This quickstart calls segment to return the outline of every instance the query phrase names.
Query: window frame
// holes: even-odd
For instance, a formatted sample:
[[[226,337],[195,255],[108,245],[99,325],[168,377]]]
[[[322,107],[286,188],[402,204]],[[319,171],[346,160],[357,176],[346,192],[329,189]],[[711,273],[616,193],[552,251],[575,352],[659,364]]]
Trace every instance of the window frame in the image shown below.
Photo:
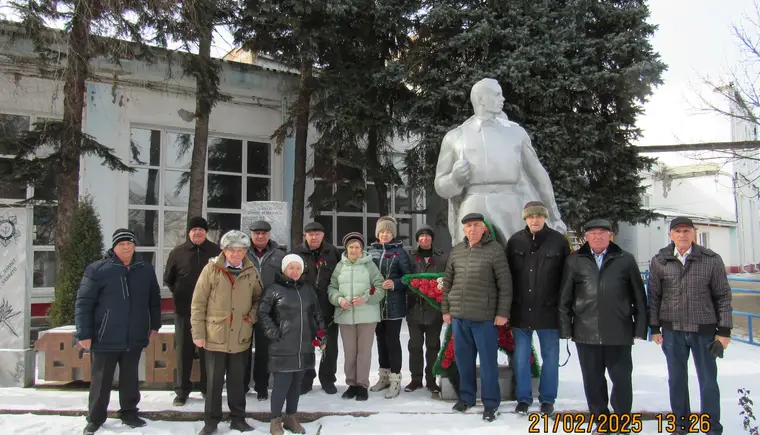
[[[236,214],[242,217],[242,202],[247,201],[247,177],[269,179],[269,201],[272,197],[274,188],[274,178],[272,174],[274,170],[274,144],[266,138],[254,136],[248,137],[239,135],[216,132],[209,132],[209,143],[216,139],[229,139],[242,141],[242,153],[241,172],[213,171],[208,171],[208,147],[205,165],[205,173],[202,216],[206,217],[211,213]],[[158,197],[157,205],[132,204],[127,201],[127,226],[129,213],[133,210],[155,210],[158,214],[158,231],[156,235],[156,245],[148,247],[137,246],[136,252],[153,252],[155,260],[155,269],[159,282],[162,287],[162,297],[170,297],[168,290],[163,283],[163,274],[169,253],[176,246],[166,246],[166,212],[187,213],[187,205],[165,205],[166,193],[175,187],[167,185],[167,172],[178,173],[189,172],[189,168],[184,169],[176,165],[167,165],[167,156],[170,151],[169,134],[188,135],[193,139],[195,130],[139,123],[129,123],[130,141],[133,130],[160,131],[160,153],[158,166],[132,164],[130,158],[129,167],[141,169],[157,169],[159,178]],[[241,208],[236,209],[215,207],[208,207],[208,175],[228,175],[241,177]],[[248,174],[248,142],[269,144],[270,148],[268,158],[269,174]]]
[[[318,211],[314,217],[330,217],[332,228],[331,234],[326,235],[326,240],[341,249],[345,248],[338,239],[339,230],[337,221],[339,217],[358,217],[362,218],[363,235],[368,238],[367,244],[374,240],[373,229],[367,227],[367,219],[372,218],[380,218],[382,214],[375,212],[368,212],[368,206],[366,196],[361,211],[352,212],[340,211],[337,208],[329,211]],[[418,190],[405,186],[389,185],[389,215],[397,220],[406,219],[410,220],[410,231],[409,238],[402,241],[404,249],[412,249],[416,244],[414,237],[415,232],[421,223],[419,218],[413,213],[396,213],[396,189],[406,189],[408,193],[408,200],[413,211],[415,205],[418,201]],[[311,184],[311,193],[313,193],[317,182],[330,184],[332,194],[334,195],[339,183],[330,183],[324,178],[316,176],[309,180]],[[375,182],[367,180],[366,168],[361,172],[365,180],[365,190]],[[310,154],[310,167],[314,167],[316,157],[312,147]],[[401,155],[403,164],[403,152],[393,152],[391,158]],[[307,208],[307,216],[311,216],[310,212]],[[424,196],[420,196],[420,200],[424,201]]]
[[[57,206],[57,200],[43,206],[30,206],[27,212],[31,213],[30,220],[32,227],[32,231],[29,235],[28,247],[31,255],[26,258],[32,263],[28,273],[31,303],[41,302],[48,299],[54,292],[54,286],[40,286],[38,287],[34,285],[35,262],[35,256],[37,252],[55,252],[54,244],[35,244],[34,208],[39,207],[44,207]],[[27,117],[29,120],[26,131],[30,131],[34,124],[41,119],[45,119],[60,120],[62,116],[48,112],[36,112],[20,110],[1,110],[0,114],[4,115],[13,116]],[[19,199],[4,198],[0,197],[0,205],[7,206],[11,206],[21,201],[34,197],[34,187],[27,184],[25,198]],[[12,159],[16,156],[12,154],[0,154],[0,159]],[[57,277],[54,277],[54,282]]]

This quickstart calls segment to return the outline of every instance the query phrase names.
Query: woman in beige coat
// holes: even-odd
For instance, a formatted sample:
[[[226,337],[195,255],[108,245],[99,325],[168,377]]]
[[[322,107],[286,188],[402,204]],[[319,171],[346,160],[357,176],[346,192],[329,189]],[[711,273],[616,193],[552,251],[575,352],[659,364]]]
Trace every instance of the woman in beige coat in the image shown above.
[[[230,428],[242,432],[254,430],[245,420],[245,408],[246,404],[244,380],[248,349],[252,339],[253,327],[257,320],[258,307],[262,289],[256,266],[245,256],[251,240],[245,233],[233,230],[223,236],[220,243],[222,254],[210,260],[203,270],[195,287],[191,307],[191,322],[193,343],[206,351],[207,382],[205,408],[205,424],[199,435],[215,434],[222,415],[222,389],[226,379],[228,402],[231,420]]]

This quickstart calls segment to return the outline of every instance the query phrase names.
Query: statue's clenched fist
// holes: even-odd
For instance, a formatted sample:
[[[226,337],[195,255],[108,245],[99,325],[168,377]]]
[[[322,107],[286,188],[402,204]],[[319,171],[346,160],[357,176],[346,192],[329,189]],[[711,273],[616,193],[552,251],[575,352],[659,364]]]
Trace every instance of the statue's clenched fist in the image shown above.
[[[471,176],[471,171],[469,163],[465,160],[458,160],[453,164],[451,173],[456,182],[461,186],[464,186],[468,184]]]

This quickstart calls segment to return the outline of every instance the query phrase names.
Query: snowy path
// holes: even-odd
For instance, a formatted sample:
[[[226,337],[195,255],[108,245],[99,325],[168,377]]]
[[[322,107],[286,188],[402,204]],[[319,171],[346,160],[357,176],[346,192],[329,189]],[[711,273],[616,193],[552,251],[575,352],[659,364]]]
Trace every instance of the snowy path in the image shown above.
[[[509,413],[515,406],[514,402],[504,402],[501,407],[502,414],[497,424],[487,425],[480,420],[480,407],[474,409],[476,415],[451,415],[451,403],[431,399],[429,392],[402,393],[397,399],[384,400],[381,393],[372,393],[368,402],[347,401],[339,399],[344,387],[341,365],[338,374],[339,394],[332,396],[325,395],[317,384],[315,390],[301,398],[299,411],[309,413],[346,413],[355,412],[382,413],[378,416],[362,417],[336,416],[324,417],[317,421],[323,425],[321,435],[336,433],[394,434],[417,433],[455,433],[504,434],[504,429],[513,429],[518,433],[528,433],[528,421]],[[750,389],[756,402],[760,401],[760,347],[733,342],[728,349],[725,358],[718,361],[721,389],[723,421],[726,434],[737,435],[744,433],[739,413],[737,389],[742,388]],[[634,347],[634,412],[669,412],[669,408],[665,359],[660,347],[650,342],[637,341]],[[76,414],[86,411],[87,391],[44,388],[0,389],[0,410],[35,411],[67,411]],[[7,433],[24,433],[47,434],[80,433],[84,419],[80,417],[12,415],[0,415],[0,427],[13,427],[17,429]],[[556,403],[557,411],[586,411],[586,405],[575,347],[571,342],[570,348],[572,355],[567,365],[560,369],[559,397]],[[194,392],[186,406],[179,408],[171,406],[173,391],[143,391],[139,410],[146,412],[164,411],[201,413],[204,406],[199,394]],[[153,421],[142,431],[133,431],[128,433],[160,434],[193,433],[200,429],[200,422],[167,422]],[[695,412],[699,410],[698,385],[694,368],[690,365],[690,380],[691,402]],[[269,402],[259,402],[249,394],[246,411],[250,413],[268,413]],[[111,433],[127,433],[117,420],[109,420],[107,425]],[[645,433],[657,433],[657,422],[645,422]],[[118,392],[113,392],[109,410],[118,411]],[[259,423],[258,430],[268,434],[268,424]],[[561,362],[566,356],[564,340],[561,344]],[[310,423],[310,434],[316,433],[317,423]],[[407,338],[405,327],[402,332],[405,354]],[[376,358],[373,357],[373,383],[376,376]],[[409,372],[403,374],[402,386],[409,380]],[[411,415],[407,413],[434,413]],[[408,361],[405,355],[405,370]]]

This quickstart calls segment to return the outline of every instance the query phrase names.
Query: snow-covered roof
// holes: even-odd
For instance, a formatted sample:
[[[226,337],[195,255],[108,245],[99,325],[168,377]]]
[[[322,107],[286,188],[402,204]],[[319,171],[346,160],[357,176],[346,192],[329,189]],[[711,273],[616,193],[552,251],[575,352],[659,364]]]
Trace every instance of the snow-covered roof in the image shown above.
[[[656,208],[651,210],[665,217],[666,221],[676,217],[688,217],[696,224],[717,225],[734,227],[738,224],[736,222],[701,214],[687,213],[677,210],[661,208]]]

